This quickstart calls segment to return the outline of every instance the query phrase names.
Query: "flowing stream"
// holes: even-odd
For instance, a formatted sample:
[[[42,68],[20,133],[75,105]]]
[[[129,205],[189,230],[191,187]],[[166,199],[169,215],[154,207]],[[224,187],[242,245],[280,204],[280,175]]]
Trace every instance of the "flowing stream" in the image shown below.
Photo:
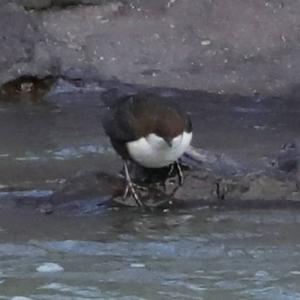
[[[101,128],[100,121],[101,101],[96,93],[59,94],[37,104],[26,102],[0,102],[0,111],[0,299],[26,300],[31,299],[41,300],[52,299],[64,300],[103,299],[141,300],[178,299],[229,299],[293,300],[300,299],[300,211],[278,210],[253,210],[245,211],[202,209],[159,211],[148,213],[133,209],[108,208],[82,216],[62,215],[46,215],[24,209],[10,200],[16,198],[38,198],[49,197],[61,183],[78,172],[97,170],[115,175],[121,166]],[[277,99],[270,101],[235,99],[233,103],[226,100],[218,104],[219,99],[207,99],[191,102],[198,95],[194,95],[186,100],[187,109],[192,112],[195,134],[193,144],[208,150],[220,150],[237,159],[247,159],[251,163],[259,165],[264,163],[264,155],[274,155],[283,143],[291,141],[299,136],[299,106],[289,106]]]

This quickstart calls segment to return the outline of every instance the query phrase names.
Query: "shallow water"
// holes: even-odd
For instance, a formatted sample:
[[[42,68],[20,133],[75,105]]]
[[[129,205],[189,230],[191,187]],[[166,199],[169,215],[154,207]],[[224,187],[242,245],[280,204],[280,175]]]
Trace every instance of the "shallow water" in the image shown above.
[[[99,170],[113,174],[117,172],[121,165],[103,132],[100,119],[102,102],[99,93],[74,93],[56,94],[37,104],[26,102],[0,102],[0,135],[1,139],[0,152],[0,185],[5,186],[17,185],[33,189],[40,187],[46,188],[81,171]],[[188,93],[168,92],[160,91],[166,96],[172,97],[177,101],[183,101],[192,118],[194,131],[193,138],[193,145],[208,150],[226,154],[233,158],[260,168],[265,164],[265,156],[277,155],[282,144],[299,139],[300,135],[300,110],[299,103],[289,101],[287,105],[284,99],[270,98],[262,99],[213,95],[194,92]]]
[[[79,94],[66,95],[61,99],[59,95],[44,102],[36,104],[28,103],[0,103],[0,135],[1,139],[0,154],[0,166],[2,171],[0,175],[0,181],[2,185],[30,186],[34,189],[38,186],[47,186],[53,181],[55,183],[71,176],[76,172],[94,169],[102,169],[109,171],[111,162],[115,160],[108,142],[101,129],[99,96],[92,93],[88,96]]]
[[[10,207],[7,203],[14,199],[36,199],[49,197],[61,184],[78,172],[95,170],[115,175],[121,166],[120,161],[113,152],[100,126],[100,107],[99,94],[93,93],[55,95],[42,103],[34,104],[25,102],[11,103],[0,103],[0,262],[0,299],[23,300],[14,297],[20,296],[38,300],[49,299],[120,299],[125,300],[152,299],[300,299],[300,240],[298,231],[300,220],[298,211],[221,211],[204,209],[182,210],[148,213],[130,209],[100,209],[93,215],[94,204],[92,195],[86,199],[88,210],[83,204],[79,209],[87,216],[73,217],[64,214],[44,216],[26,209],[14,204]],[[261,165],[265,154],[277,153],[281,144],[299,137],[299,104],[287,106],[278,98],[272,102],[241,98],[223,99],[200,95],[186,95],[186,107],[191,113],[194,125],[194,145],[228,154],[247,163]]]
[[[201,210],[153,213],[144,213],[126,209],[106,211],[99,216],[58,218],[54,216],[10,215],[1,216],[0,223],[0,299],[10,299],[16,295],[34,299],[199,299],[300,299],[300,239],[298,230],[300,223],[300,216],[298,211],[227,211]],[[56,272],[50,264],[48,272],[37,269],[47,263],[55,263],[64,269]]]

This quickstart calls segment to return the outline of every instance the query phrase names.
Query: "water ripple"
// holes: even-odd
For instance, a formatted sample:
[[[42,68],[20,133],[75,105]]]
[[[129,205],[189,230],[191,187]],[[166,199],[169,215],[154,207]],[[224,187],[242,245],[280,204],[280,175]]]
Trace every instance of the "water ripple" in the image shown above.
[[[137,242],[134,243],[119,241],[115,243],[108,243],[85,241],[68,240],[64,241],[57,241],[41,243],[36,243],[41,247],[46,249],[75,254],[86,255],[109,255],[126,257],[130,252],[132,256],[146,256],[144,255],[159,257],[169,257],[181,259],[182,257],[189,258],[195,257],[210,258],[215,258],[223,256],[225,254],[224,247],[222,246],[218,248],[214,246],[197,245],[192,241],[176,241],[164,243],[158,242],[141,243]]]

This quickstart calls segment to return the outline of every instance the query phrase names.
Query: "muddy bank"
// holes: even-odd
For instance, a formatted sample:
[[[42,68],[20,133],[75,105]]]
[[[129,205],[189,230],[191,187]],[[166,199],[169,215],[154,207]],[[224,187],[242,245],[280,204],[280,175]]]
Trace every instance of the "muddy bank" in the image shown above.
[[[63,76],[69,78],[82,79],[86,82],[97,82],[102,79],[117,79],[124,82],[152,86],[164,86],[185,89],[207,90],[219,93],[238,93],[246,95],[257,93],[272,95],[282,95],[298,96],[300,78],[299,71],[299,42],[298,33],[300,4],[297,0],[281,1],[207,1],[93,1],[4,1],[0,6],[0,52],[0,85],[22,76],[36,76],[40,78],[47,76]],[[67,5],[77,3],[89,5],[71,6]]]
[[[167,88],[146,90],[184,104],[192,119],[194,131],[193,147],[183,156],[185,184],[176,190],[175,177],[170,179],[167,191],[154,190],[147,201],[147,206],[167,208],[187,206],[263,207],[296,207],[300,202],[299,183],[300,179],[299,164],[300,109],[298,101],[271,97],[243,97],[235,95],[220,95],[201,92],[190,92]],[[103,132],[100,121],[104,106],[104,99],[117,97],[125,93],[146,91],[144,86],[115,85],[113,89],[111,83],[101,86],[101,91],[95,92],[84,90],[64,93],[52,91],[42,101],[36,102],[21,100],[14,102],[8,101],[0,102],[0,133],[2,141],[0,154],[1,178],[0,200],[2,209],[26,208],[44,213],[82,214],[102,212],[103,207],[119,205],[124,187],[124,180],[118,175],[122,165]],[[135,206],[134,202],[130,199],[121,205]],[[8,124],[18,124],[18,126],[5,126]]]

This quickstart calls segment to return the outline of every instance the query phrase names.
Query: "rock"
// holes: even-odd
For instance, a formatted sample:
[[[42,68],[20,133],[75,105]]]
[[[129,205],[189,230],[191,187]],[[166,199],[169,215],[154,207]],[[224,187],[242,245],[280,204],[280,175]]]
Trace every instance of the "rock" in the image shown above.
[[[80,0],[7,0],[0,3],[0,40],[5,41],[0,43],[0,85],[19,76],[30,75],[40,78],[49,75],[67,76],[69,69],[92,69],[96,76],[91,76],[106,79],[117,79],[123,82],[153,86],[164,86],[185,89],[200,89],[224,93],[287,95],[296,98],[299,93],[299,44],[297,29],[300,25],[299,18],[291,12],[299,11],[300,5],[298,1],[292,0],[283,5],[276,1],[266,3],[259,0],[249,2],[229,0],[226,4],[222,0],[212,1],[148,1],[144,0],[126,1]],[[84,71],[82,75],[84,81],[89,73]],[[43,9],[55,6],[59,9]],[[280,22],[281,30],[277,28]]]
[[[6,0],[7,3],[12,2],[17,3],[17,4],[22,6],[26,9],[37,9],[37,10],[41,9],[45,9],[53,7],[64,7],[72,5],[98,5],[102,4],[106,1],[104,0]]]
[[[54,193],[51,199],[50,212],[77,215],[92,213],[96,214],[104,210],[102,209],[111,205],[111,194],[113,194],[115,189],[120,189],[121,184],[119,178],[113,177],[104,173],[91,171],[93,172],[79,172],[61,184],[60,189]]]
[[[51,6],[52,0],[18,0],[18,4],[23,6],[26,9],[43,9],[47,8]]]
[[[55,74],[54,64],[55,60],[50,57],[49,53],[44,46],[44,37],[38,28],[38,24],[37,21],[31,13],[27,12],[19,6],[12,4],[2,4],[0,7],[0,41],[2,41],[0,44],[0,86],[3,84],[20,77],[25,76],[31,76],[40,78]]]
[[[9,67],[16,61],[24,62],[28,61],[32,58],[33,54],[34,44],[36,32],[34,23],[29,16],[24,10],[17,6],[12,4],[7,5],[0,5],[0,18],[1,26],[0,39],[5,42],[0,42],[0,49],[1,53],[0,64],[1,69]]]
[[[47,95],[55,80],[55,79],[51,77],[47,77],[40,79],[36,77],[32,76],[21,76],[14,80],[9,81],[2,85],[0,89],[0,100],[6,100],[8,96],[12,100],[18,100],[23,101],[28,100],[34,102],[39,102],[43,97],[47,92]]]
[[[277,160],[277,168],[288,173],[291,172],[297,172],[300,167],[300,151],[299,146],[296,142],[293,142],[285,144],[281,147]]]
[[[271,174],[269,174],[262,172],[257,172],[238,178],[223,180],[222,182],[225,192],[225,199],[238,199],[242,201],[250,201],[254,200],[259,201],[273,201],[274,203],[282,201],[289,201],[287,200],[296,201],[300,201],[300,191],[297,185],[296,180],[292,180],[287,178],[277,178]]]
[[[238,167],[234,173],[227,172],[227,169],[231,170],[231,166],[240,166],[226,156],[219,156],[218,160],[214,160],[215,154],[207,152],[200,149],[193,148],[188,151],[188,157],[184,160],[188,163],[191,162],[193,170],[188,172],[185,180],[184,187],[177,190],[175,194],[175,200],[192,201],[197,198],[209,203],[219,202],[219,204],[225,204],[231,202],[238,202],[242,205],[243,201],[249,201],[257,204],[261,201],[267,201],[277,203],[290,200],[300,202],[300,195],[299,178],[296,176],[288,176],[285,174],[277,173],[267,168],[254,171],[248,169],[241,173],[242,168]],[[293,143],[288,146],[284,147],[289,154],[288,158],[292,151],[293,162],[288,164],[288,166],[292,165],[294,171],[295,163],[295,157],[297,158],[298,152],[295,152],[296,147]],[[216,168],[216,164],[223,167],[223,170]],[[198,166],[194,165],[198,160]]]

